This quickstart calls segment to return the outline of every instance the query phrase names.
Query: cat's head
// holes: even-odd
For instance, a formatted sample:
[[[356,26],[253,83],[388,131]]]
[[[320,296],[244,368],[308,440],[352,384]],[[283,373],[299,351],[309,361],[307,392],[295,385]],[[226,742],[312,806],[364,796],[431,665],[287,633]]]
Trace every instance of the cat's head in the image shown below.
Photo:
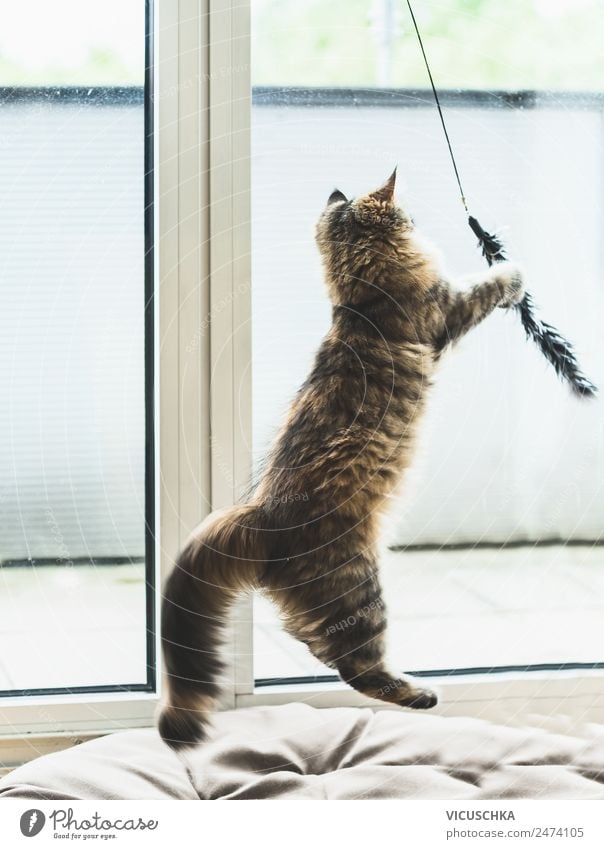
[[[325,208],[319,219],[316,230],[316,239],[327,273],[327,282],[331,298],[335,303],[361,295],[362,285],[355,285],[355,279],[359,284],[374,272],[379,273],[391,262],[397,260],[399,251],[403,248],[413,229],[413,221],[407,213],[395,204],[394,196],[396,177],[396,169],[381,187],[361,197],[350,200],[337,188],[329,197]]]

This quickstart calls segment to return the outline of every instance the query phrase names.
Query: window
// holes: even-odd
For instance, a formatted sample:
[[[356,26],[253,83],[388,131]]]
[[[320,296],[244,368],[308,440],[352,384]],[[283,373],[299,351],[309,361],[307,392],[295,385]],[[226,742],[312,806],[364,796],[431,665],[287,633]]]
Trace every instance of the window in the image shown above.
[[[1,623],[0,706],[11,697],[155,690],[154,581],[152,157],[151,106],[145,55],[152,20],[144,2],[92,4],[59,0],[51,5],[29,2],[0,5],[0,108],[2,116],[0,234],[0,330],[3,352],[0,374],[0,525],[0,617]]]
[[[402,667],[431,675],[523,669],[595,668],[604,662],[599,634],[604,604],[602,529],[604,522],[604,421],[600,404],[582,405],[572,398],[524,338],[516,317],[499,313],[471,335],[443,364],[421,433],[416,460],[392,513],[383,576],[393,647]],[[334,186],[354,195],[379,185],[398,162],[402,196],[422,230],[442,251],[453,275],[481,270],[482,262],[466,224],[418,47],[403,5],[389,2],[332,3],[259,1],[253,5],[252,213],[253,447],[257,466],[331,319],[312,231],[315,220]],[[501,227],[510,255],[521,259],[542,312],[576,341],[585,369],[602,384],[603,341],[596,320],[603,306],[601,232],[604,216],[602,173],[604,83],[595,32],[604,12],[599,2],[449,2],[417,8],[472,210],[490,227]],[[329,674],[302,645],[282,633],[272,608],[259,597],[254,605],[254,673],[258,685],[328,679]]]
[[[46,13],[35,7],[40,38],[31,36],[32,4],[0,11],[15,27],[0,30],[0,108],[3,114],[0,284],[4,351],[0,448],[1,580],[0,720],[4,735],[96,732],[151,722],[157,695],[155,628],[157,572],[170,570],[177,551],[205,513],[241,498],[293,392],[302,380],[330,318],[312,233],[317,215],[334,184],[357,193],[377,183],[398,161],[414,216],[445,252],[453,273],[482,268],[461,213],[415,42],[402,11],[389,2],[230,0],[141,3],[95,6],[63,0]],[[446,682],[445,712],[481,712],[514,696],[516,716],[532,711],[537,697],[545,714],[570,693],[590,712],[602,683],[583,669],[603,662],[594,625],[602,613],[601,548],[602,417],[600,407],[574,405],[528,345],[511,317],[500,315],[469,339],[442,369],[413,473],[408,476],[390,541],[414,550],[387,554],[384,579],[402,665],[432,673],[541,664],[546,681],[483,675]],[[597,3],[514,3],[449,1],[418,9],[473,206],[486,224],[506,224],[510,253],[522,257],[543,310],[577,341],[585,370],[601,384],[602,342],[592,318],[601,310],[601,80],[593,77]],[[300,645],[286,638],[262,600],[238,606],[230,643],[235,669],[224,703],[231,706],[309,697],[316,704],[353,703],[362,698],[329,678]],[[63,42],[65,16],[73,23],[68,47]],[[495,37],[501,31],[522,33],[522,40]],[[535,44],[549,49],[534,62]],[[443,444],[446,423],[454,447]]]

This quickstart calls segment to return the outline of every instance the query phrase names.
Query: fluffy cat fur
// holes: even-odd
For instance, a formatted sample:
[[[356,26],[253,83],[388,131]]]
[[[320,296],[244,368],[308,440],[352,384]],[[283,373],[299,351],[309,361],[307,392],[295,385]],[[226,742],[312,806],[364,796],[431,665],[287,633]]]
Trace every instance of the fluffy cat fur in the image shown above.
[[[412,455],[415,436],[435,368],[444,350],[487,317],[497,307],[511,307],[523,297],[521,274],[507,262],[495,265],[470,286],[453,286],[444,276],[433,254],[421,244],[411,219],[394,201],[396,171],[381,188],[353,201],[335,190],[317,224],[316,240],[323,259],[327,288],[333,307],[333,322],[317,353],[311,373],[299,391],[271,451],[261,479],[249,503],[210,515],[191,536],[165,586],[162,613],[162,636],[167,689],[158,725],[163,739],[175,749],[202,740],[212,707],[219,694],[221,632],[232,602],[241,592],[260,588],[280,609],[287,632],[304,642],[318,659],[338,672],[346,683],[367,696],[406,707],[427,709],[437,704],[436,694],[419,683],[385,667],[386,608],[382,598],[376,552],[382,511]]]

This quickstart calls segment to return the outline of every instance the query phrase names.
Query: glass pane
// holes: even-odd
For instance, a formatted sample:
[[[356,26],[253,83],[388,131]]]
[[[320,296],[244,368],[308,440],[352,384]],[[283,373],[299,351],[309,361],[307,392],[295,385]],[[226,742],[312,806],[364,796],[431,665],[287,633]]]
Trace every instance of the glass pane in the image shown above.
[[[145,283],[144,179],[145,171],[144,98],[145,0],[130,3],[59,0],[48,5],[32,0],[16,4],[1,0],[0,19],[0,113],[3,133],[0,145],[0,343],[2,350],[0,373],[0,562],[0,690],[141,685],[147,684],[145,545]]]
[[[383,541],[394,547],[383,555],[382,574],[394,655],[403,669],[417,670],[604,661],[599,631],[604,609],[604,549],[597,547],[604,525],[604,417],[601,405],[577,402],[523,336],[517,317],[500,311],[472,333],[442,363],[421,429],[416,455],[386,524]],[[291,398],[304,379],[331,318],[312,230],[334,186],[353,197],[381,185],[398,162],[398,198],[408,207],[423,233],[439,247],[452,278],[485,267],[466,223],[416,39],[403,4],[386,2],[266,2],[254,3],[253,34],[253,383],[254,451],[257,470]],[[511,255],[521,261],[542,313],[575,341],[584,370],[601,386],[604,381],[604,341],[597,319],[604,305],[600,232],[603,226],[604,78],[596,33],[604,26],[604,7],[600,2],[449,0],[443,4],[418,4],[417,14],[446,112],[449,129],[472,210],[489,229],[499,228]],[[328,673],[303,646],[284,634],[269,603],[259,597],[255,611],[255,671],[257,679]]]

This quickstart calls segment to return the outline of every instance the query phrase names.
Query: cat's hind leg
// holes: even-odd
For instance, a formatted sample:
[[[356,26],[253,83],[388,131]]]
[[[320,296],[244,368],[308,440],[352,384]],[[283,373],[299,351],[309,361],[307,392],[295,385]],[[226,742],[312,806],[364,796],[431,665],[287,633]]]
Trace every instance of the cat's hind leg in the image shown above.
[[[356,690],[369,697],[401,706],[417,709],[429,709],[437,704],[438,698],[435,692],[423,686],[411,677],[392,672],[386,664],[384,646],[378,639],[367,639],[359,633],[337,642],[339,657],[335,665],[342,679]]]
[[[385,633],[387,625],[387,616],[375,560],[364,554],[355,557],[301,586],[290,588],[290,599],[296,599],[285,619],[287,630],[304,642],[319,660],[338,671],[343,680],[356,690],[372,698],[415,709],[427,709],[437,705],[437,695],[413,679],[390,671],[387,666]],[[274,600],[279,604],[279,595],[273,595]]]

